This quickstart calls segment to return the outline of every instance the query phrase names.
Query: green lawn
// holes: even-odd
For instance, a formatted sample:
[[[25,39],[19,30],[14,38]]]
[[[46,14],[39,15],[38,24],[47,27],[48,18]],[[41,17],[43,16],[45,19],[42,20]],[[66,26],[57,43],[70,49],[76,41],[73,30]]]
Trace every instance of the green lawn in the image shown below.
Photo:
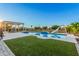
[[[43,39],[45,40],[41,39],[40,39],[34,36],[30,36],[26,37],[18,38],[11,40],[6,40],[5,42],[13,52],[16,56],[31,56],[29,55],[34,56],[53,56],[51,55],[56,56],[73,56],[78,55],[77,52],[76,47],[75,49],[75,44],[67,42],[56,40],[52,39],[54,40],[49,39],[47,40]]]

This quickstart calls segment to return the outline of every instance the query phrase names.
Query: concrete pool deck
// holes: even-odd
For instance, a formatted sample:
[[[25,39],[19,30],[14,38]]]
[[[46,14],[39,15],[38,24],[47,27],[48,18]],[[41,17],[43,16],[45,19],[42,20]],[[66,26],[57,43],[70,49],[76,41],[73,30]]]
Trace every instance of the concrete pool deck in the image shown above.
[[[26,36],[26,34],[19,32],[15,33],[5,33],[4,36],[3,40],[7,40],[17,38]]]
[[[77,41],[76,41],[74,36],[67,35],[65,38],[58,38],[46,37],[42,37],[42,35],[38,36],[39,35],[34,35],[34,32],[33,34],[31,33],[28,34],[20,32],[16,32],[18,33],[5,33],[4,36],[3,40],[8,40],[21,37],[33,35],[31,36],[35,36],[39,38],[46,39],[54,39],[64,41],[75,43],[77,43]]]

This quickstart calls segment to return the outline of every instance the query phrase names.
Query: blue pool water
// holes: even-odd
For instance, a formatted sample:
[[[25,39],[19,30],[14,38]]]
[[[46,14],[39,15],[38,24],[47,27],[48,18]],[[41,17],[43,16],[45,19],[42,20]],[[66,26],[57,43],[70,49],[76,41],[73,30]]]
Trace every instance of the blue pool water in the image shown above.
[[[24,32],[22,33],[29,34],[30,33],[37,36],[45,37],[49,38],[47,37],[56,38],[64,38],[66,36],[64,34],[54,33],[42,32]]]

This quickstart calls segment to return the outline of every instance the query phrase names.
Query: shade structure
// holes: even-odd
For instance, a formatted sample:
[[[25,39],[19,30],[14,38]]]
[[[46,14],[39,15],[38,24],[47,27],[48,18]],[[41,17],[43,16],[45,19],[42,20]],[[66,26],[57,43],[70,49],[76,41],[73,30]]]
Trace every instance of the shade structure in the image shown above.
[[[12,32],[23,31],[24,29],[24,23],[19,22],[7,21],[3,21],[1,22],[0,23],[0,28],[3,28],[4,31]]]

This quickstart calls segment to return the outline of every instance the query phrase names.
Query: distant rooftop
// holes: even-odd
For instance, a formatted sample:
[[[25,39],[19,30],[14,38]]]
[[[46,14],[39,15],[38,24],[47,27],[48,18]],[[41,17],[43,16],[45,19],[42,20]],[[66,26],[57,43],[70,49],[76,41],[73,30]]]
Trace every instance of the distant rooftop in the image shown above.
[[[1,22],[6,23],[16,24],[20,25],[18,24],[25,24],[20,22],[8,21],[3,21]]]

